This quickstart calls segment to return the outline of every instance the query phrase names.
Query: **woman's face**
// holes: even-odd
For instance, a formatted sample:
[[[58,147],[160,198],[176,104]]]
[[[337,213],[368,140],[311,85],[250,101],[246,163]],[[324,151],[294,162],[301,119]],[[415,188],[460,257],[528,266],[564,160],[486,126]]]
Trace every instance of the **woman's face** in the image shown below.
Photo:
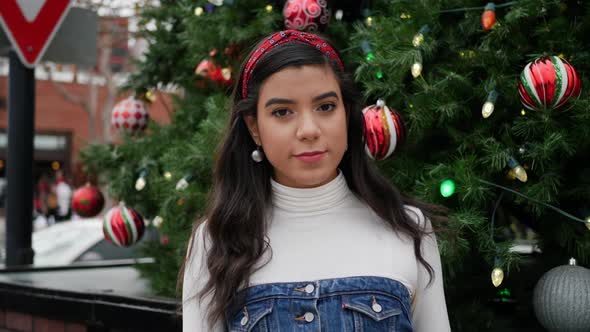
[[[246,116],[245,120],[256,144],[261,145],[265,156],[273,167],[275,180],[283,185],[300,188],[321,186],[337,177],[337,168],[347,148],[347,125],[346,114],[338,82],[332,69],[326,65],[307,65],[298,68],[290,67],[273,74],[265,80],[261,86],[257,107],[257,117]]]

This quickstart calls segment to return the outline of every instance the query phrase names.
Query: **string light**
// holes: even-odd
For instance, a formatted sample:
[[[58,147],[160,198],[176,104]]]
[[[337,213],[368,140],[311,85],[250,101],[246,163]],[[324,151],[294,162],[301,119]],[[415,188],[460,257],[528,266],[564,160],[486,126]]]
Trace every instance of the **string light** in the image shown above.
[[[402,12],[400,15],[400,18],[403,19],[411,19],[411,15],[407,13]]]
[[[167,180],[171,180],[172,176],[172,173],[168,171],[167,170],[164,174],[164,178]]]
[[[366,60],[369,62],[373,60],[374,60],[375,56],[370,44],[367,40],[363,40],[361,43],[361,48],[366,57]]]
[[[496,287],[500,286],[504,278],[504,274],[503,270],[499,267],[495,267],[492,271],[491,276],[492,284]]]
[[[440,192],[443,197],[447,198],[451,196],[455,193],[456,187],[455,182],[451,179],[446,179],[441,183],[440,188]]]
[[[423,67],[421,62],[416,62],[412,65],[411,70],[412,76],[415,78],[419,77],[421,75]]]
[[[482,107],[482,115],[484,118],[488,118],[493,112],[495,107],[495,103],[497,99],[498,93],[494,90],[492,90],[488,95],[487,99],[483,106]]]
[[[424,40],[424,37],[430,30],[428,26],[429,25],[425,25],[421,27],[418,33],[414,35],[412,42],[413,46],[417,48],[418,47],[420,47]]]
[[[373,20],[374,19],[370,16],[368,17],[367,17],[366,21],[368,26],[372,26]]]
[[[342,20],[343,16],[343,10],[339,9],[335,12],[335,19],[339,21]]]
[[[153,219],[152,223],[156,228],[160,228],[162,224],[164,221],[162,217],[158,216],[157,216]]]
[[[526,115],[526,113],[525,109],[521,109],[521,115],[524,116]]]
[[[495,7],[495,3],[489,2],[485,7],[481,19],[483,29],[487,31],[491,29],[496,21]]]
[[[513,171],[516,178],[522,182],[527,182],[528,177],[526,172],[524,168],[519,164],[517,160],[512,157],[511,156],[508,160],[508,167]]]
[[[203,8],[199,6],[200,7],[196,7],[194,12],[195,16],[201,16],[203,14],[204,10]]]
[[[149,174],[149,170],[147,168],[143,168],[141,171],[139,176],[135,184],[135,188],[137,191],[141,191],[146,187],[147,183],[146,178]]]
[[[176,186],[176,190],[178,191],[182,191],[189,187],[189,181],[192,180],[193,175],[187,175],[185,176],[177,182]]]
[[[588,216],[587,218],[586,216],[585,223],[586,227],[590,230],[590,216]]]
[[[273,10],[273,6],[271,5],[267,5],[265,8],[267,12],[271,12]]]

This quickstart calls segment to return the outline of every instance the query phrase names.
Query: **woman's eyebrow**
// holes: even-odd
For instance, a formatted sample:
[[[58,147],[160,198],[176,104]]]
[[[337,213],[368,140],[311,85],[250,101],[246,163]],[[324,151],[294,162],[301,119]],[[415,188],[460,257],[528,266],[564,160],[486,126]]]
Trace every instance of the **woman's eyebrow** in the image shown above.
[[[265,107],[269,107],[273,104],[295,104],[295,101],[289,99],[281,98],[271,98],[266,102]],[[338,94],[334,91],[331,91],[324,93],[317,96],[313,98],[314,103],[315,102],[329,97],[334,97],[338,99]]]
[[[338,99],[338,96],[336,92],[334,91],[331,91],[324,93],[313,98],[314,103],[315,102],[329,97],[336,97],[334,98]]]

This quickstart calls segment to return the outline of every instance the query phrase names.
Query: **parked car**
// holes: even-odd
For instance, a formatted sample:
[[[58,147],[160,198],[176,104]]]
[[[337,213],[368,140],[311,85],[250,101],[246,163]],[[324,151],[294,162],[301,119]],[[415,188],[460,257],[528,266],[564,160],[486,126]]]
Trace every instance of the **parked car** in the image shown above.
[[[33,266],[37,267],[52,266],[61,266],[94,261],[144,258],[139,249],[140,245],[144,242],[153,240],[158,238],[157,231],[154,227],[147,227],[144,235],[138,243],[129,247],[118,247],[104,239],[102,227],[102,220],[97,218],[90,218],[61,222],[49,227],[40,229],[32,233],[32,247],[35,253]],[[0,257],[0,264],[4,264],[4,257]]]

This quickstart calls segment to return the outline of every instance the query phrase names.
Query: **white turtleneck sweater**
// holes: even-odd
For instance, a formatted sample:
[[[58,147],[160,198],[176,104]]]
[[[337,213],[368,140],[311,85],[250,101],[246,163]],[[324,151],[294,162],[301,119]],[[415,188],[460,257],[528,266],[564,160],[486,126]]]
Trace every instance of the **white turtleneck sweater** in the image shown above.
[[[440,258],[435,235],[425,236],[422,243],[422,255],[434,270],[433,284],[426,288],[429,278],[428,272],[416,259],[411,239],[392,230],[364,203],[357,198],[349,189],[341,171],[334,180],[320,187],[305,189],[287,187],[272,180],[273,203],[272,216],[267,235],[272,249],[272,260],[251,276],[250,285],[279,282],[292,282],[358,276],[378,276],[397,280],[406,286],[412,298],[412,322],[415,332],[445,332],[450,330],[444,292]],[[209,327],[206,321],[208,296],[202,303],[192,296],[202,287],[209,276],[205,263],[206,250],[210,246],[205,239],[203,223],[197,230],[193,249],[184,274],[183,301],[183,332],[222,332],[222,323]],[[427,230],[431,229],[430,223],[418,208],[407,206],[406,213]],[[265,263],[269,255],[260,260]]]

